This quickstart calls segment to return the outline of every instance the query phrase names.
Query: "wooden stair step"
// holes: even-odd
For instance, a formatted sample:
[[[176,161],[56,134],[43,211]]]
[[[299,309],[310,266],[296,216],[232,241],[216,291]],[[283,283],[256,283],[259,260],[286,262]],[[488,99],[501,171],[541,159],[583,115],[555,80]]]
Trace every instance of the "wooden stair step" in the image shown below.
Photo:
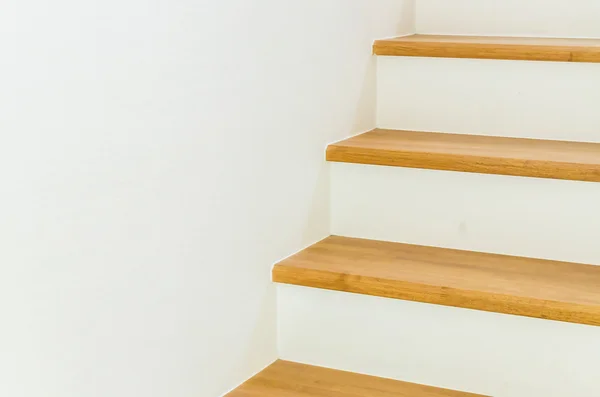
[[[550,38],[476,36],[428,35],[413,35],[389,39],[377,40],[374,44],[373,49],[374,55],[426,57],[461,58],[545,61],[583,62],[600,62],[600,39]]]
[[[430,397],[484,397],[479,395],[392,380],[295,363],[283,361],[277,361],[260,373],[226,396],[229,397],[309,397],[313,396],[326,397]]]
[[[326,157],[328,161],[442,170],[531,177],[600,182],[600,144],[590,143],[469,135],[377,129],[328,146]]]
[[[600,326],[600,266],[589,265],[448,249],[342,237],[331,236],[276,265],[272,271],[275,282],[449,306]]]

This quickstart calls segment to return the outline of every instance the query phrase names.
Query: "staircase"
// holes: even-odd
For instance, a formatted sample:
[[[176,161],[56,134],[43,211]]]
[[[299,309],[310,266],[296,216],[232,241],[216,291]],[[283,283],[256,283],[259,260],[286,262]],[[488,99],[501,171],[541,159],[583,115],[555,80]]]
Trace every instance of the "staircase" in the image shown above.
[[[325,158],[331,162],[331,236],[276,264],[272,272],[278,291],[280,360],[234,391],[228,396],[343,397],[425,396],[600,397],[600,259],[600,45],[600,40],[579,38],[540,38],[498,37],[492,28],[489,36],[419,35],[375,41],[374,52],[378,57],[377,129],[328,146]],[[431,8],[457,3],[484,13],[475,1],[422,0],[423,22],[416,25],[432,27]],[[449,11],[446,31],[456,34],[460,19],[455,9]],[[540,16],[535,28],[542,36],[549,36]],[[565,34],[577,32],[577,27],[561,27]],[[580,31],[593,32],[592,24],[584,24]]]

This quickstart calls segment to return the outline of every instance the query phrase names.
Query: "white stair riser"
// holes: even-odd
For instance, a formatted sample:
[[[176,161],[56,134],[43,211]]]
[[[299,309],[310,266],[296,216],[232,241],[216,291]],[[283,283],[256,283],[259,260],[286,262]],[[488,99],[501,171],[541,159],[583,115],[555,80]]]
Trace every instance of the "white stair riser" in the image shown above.
[[[284,359],[372,375],[501,397],[588,397],[600,395],[600,383],[598,379],[598,366],[600,362],[600,327],[596,327],[389,299],[368,296],[285,285],[278,285],[280,355]]]
[[[379,128],[408,129],[426,131],[581,141],[600,142],[600,64],[582,63],[489,60],[405,57],[378,57],[377,123]]]
[[[417,32],[432,34],[483,35],[529,36],[538,37],[600,37],[600,25],[597,20],[600,13],[600,3],[596,0],[480,0],[417,0]]]
[[[600,183],[504,176],[340,163],[331,163],[331,226],[332,234],[345,236],[522,256],[600,265]]]

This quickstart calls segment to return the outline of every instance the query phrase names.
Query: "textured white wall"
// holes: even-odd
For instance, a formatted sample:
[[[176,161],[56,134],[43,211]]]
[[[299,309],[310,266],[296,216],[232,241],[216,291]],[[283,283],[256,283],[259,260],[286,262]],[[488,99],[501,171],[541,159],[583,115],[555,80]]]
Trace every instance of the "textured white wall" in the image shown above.
[[[328,234],[328,188],[323,156],[326,143],[375,126],[375,67],[369,51],[374,38],[413,32],[414,1],[352,0],[285,2],[275,0],[175,1],[110,0],[86,2],[70,0],[25,2],[10,0],[3,3],[0,18],[1,75],[0,80],[0,195],[3,204],[0,210],[0,395],[15,397],[219,396],[276,358],[275,290],[268,274],[273,262]]]
[[[600,2],[595,0],[452,0],[417,0],[417,32],[435,34],[532,36],[537,37],[600,37],[600,25],[597,20],[600,13]]]

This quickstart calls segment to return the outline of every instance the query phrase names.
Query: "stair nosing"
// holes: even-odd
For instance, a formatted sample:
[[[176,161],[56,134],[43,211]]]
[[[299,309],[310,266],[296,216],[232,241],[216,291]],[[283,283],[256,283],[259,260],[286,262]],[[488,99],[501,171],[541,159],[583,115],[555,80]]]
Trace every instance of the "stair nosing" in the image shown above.
[[[400,56],[483,59],[545,61],[576,62],[585,62],[596,63],[600,62],[600,39],[583,39],[520,37],[483,36],[433,35],[414,34],[414,35],[378,40],[373,44],[373,54],[383,56]],[[488,42],[494,39],[498,42]],[[569,42],[578,44],[564,44]]]
[[[579,282],[589,283],[587,287],[600,285],[600,266],[519,257],[379,241],[331,236],[276,265],[273,269],[273,282],[426,303],[575,323],[600,326],[600,289],[592,294]],[[399,258],[393,261],[394,271],[398,265],[398,276],[390,275],[390,253],[395,250],[413,250],[416,256],[421,249],[429,259],[435,257],[450,267],[444,268],[428,259],[421,264],[425,272],[435,268],[441,272],[448,271],[448,280],[426,282],[427,276],[432,280],[445,275],[422,275],[411,269],[413,259]],[[359,269],[365,264],[336,263],[351,254],[358,258],[371,257],[368,271]],[[512,262],[524,266],[513,272],[495,265],[491,269],[489,277],[486,273],[490,263],[497,263],[507,266]],[[489,263],[480,269],[472,263],[475,259]],[[464,272],[465,282],[456,282],[456,272]],[[536,275],[536,279],[526,272],[536,272],[539,268],[549,273]],[[463,262],[458,264],[452,263],[454,256],[463,257]],[[483,280],[478,288],[464,286],[470,283],[475,286],[479,277]],[[320,258],[324,263],[310,262],[307,258]],[[522,277],[513,281],[505,281],[503,277]],[[574,299],[577,294],[581,296],[588,295],[588,299]],[[335,249],[339,249],[339,259],[334,259]],[[406,272],[401,266],[410,266]],[[553,295],[549,288],[559,292]],[[415,275],[424,279],[416,281]],[[568,295],[570,299],[564,298],[562,294]],[[322,254],[329,249],[330,254]]]
[[[376,129],[327,146],[326,161],[428,169],[463,172],[595,182],[600,182],[600,143],[542,140],[474,135],[380,129]],[[369,140],[378,143],[373,145]]]

